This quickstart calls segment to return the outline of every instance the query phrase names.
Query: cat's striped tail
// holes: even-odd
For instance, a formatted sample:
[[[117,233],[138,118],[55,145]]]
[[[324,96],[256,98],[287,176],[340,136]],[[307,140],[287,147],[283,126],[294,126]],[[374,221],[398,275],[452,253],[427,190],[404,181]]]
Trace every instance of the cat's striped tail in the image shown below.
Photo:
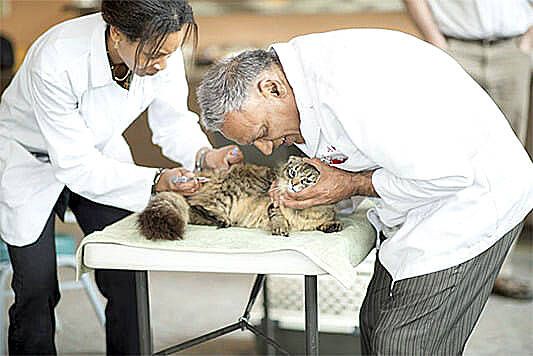
[[[179,240],[183,238],[185,227],[189,221],[189,206],[185,198],[180,194],[173,192],[160,192],[151,198],[146,208],[139,214],[137,222],[140,231],[148,240]]]

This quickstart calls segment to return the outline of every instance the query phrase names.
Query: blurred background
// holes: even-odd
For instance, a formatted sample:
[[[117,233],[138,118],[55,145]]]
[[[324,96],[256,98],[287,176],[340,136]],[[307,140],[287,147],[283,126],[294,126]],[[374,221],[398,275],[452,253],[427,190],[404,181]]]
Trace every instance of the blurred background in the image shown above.
[[[190,0],[199,28],[199,42],[195,63],[189,63],[190,109],[197,112],[195,89],[209,64],[222,56],[253,47],[266,48],[272,43],[285,41],[302,34],[358,27],[370,27],[394,29],[420,36],[400,0]],[[156,349],[161,348],[236,321],[244,307],[253,276],[188,273],[173,273],[155,272],[150,274],[154,339]],[[0,35],[9,42],[2,42],[1,91],[7,85],[33,41],[51,26],[62,21],[99,11],[99,0],[0,0]],[[492,296],[467,348],[467,355],[533,355],[533,305],[531,301],[518,301]],[[57,335],[58,353],[63,354],[105,354],[103,329],[99,324],[83,291],[64,292],[58,310],[60,325]],[[355,323],[359,299],[333,293],[339,304],[352,303],[341,311],[347,319],[353,321],[348,328],[322,333],[320,337],[331,337],[321,344],[322,354],[353,354],[357,352],[357,329]],[[143,166],[170,167],[176,165],[162,156],[159,148],[151,143],[151,134],[144,113],[124,134],[130,145],[136,162]],[[228,355],[255,355],[264,351],[251,334],[239,333],[195,348],[183,354]],[[530,224],[523,233],[512,260],[519,277],[533,284],[533,239]],[[300,152],[295,148],[282,148],[266,160],[254,147],[242,147],[247,161],[270,165]],[[278,328],[279,337],[287,343],[299,344],[302,336],[298,327]],[[81,234],[74,221],[63,223],[58,221],[57,232],[72,235],[79,241]],[[527,146],[530,156],[533,151],[533,121],[530,116]],[[210,134],[210,141],[216,146],[228,143],[220,135]],[[362,295],[370,274],[362,272],[358,293]],[[73,275],[70,270],[60,269],[61,279],[71,279]],[[390,60],[394,61],[395,53],[390,53]],[[0,288],[10,288],[7,284]]]
[[[402,2],[398,0],[269,0],[191,0],[192,5],[199,28],[199,44],[197,52],[197,59],[188,73],[190,88],[190,109],[197,112],[194,90],[207,66],[219,57],[251,47],[264,48],[275,42],[282,42],[302,34],[354,27],[378,27],[396,29],[412,33],[417,33],[414,26],[402,9]],[[68,19],[98,11],[99,7],[99,0],[1,0],[3,15],[0,20],[2,34],[13,43],[15,56],[15,67],[19,66],[26,51],[36,38],[52,25]],[[125,135],[131,145],[134,157],[137,163],[152,166],[168,166],[175,165],[162,156],[158,147],[153,146],[150,141],[150,133],[144,115],[129,128]],[[268,164],[283,157],[285,153],[279,152],[265,163],[254,148],[246,149],[247,159]],[[210,139],[215,146],[225,142],[221,137],[216,135]]]
[[[405,10],[402,0],[198,0],[190,0],[199,28],[199,43],[196,60],[188,74],[190,86],[190,109],[197,112],[194,90],[207,66],[219,57],[251,47],[266,48],[272,43],[286,41],[296,36],[308,33],[358,27],[374,27],[398,30],[420,36]],[[25,53],[34,40],[52,25],[74,17],[99,11],[99,0],[0,0],[0,33],[12,42],[14,49],[14,68],[16,69],[23,59]],[[131,144],[134,156],[138,163],[153,166],[170,165],[171,163],[161,156],[159,149],[151,145],[145,117],[132,125],[125,135]],[[533,124],[529,124],[528,151],[533,152],[532,141]],[[9,79],[9,72],[2,76],[4,86]],[[219,144],[218,138],[212,138],[212,143]],[[394,52],[389,57],[394,61]]]

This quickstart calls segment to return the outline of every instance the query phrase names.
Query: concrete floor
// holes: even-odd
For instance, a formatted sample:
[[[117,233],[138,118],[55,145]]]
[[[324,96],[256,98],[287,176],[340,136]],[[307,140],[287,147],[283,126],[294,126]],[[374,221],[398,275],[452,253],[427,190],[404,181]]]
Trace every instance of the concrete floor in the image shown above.
[[[155,349],[160,350],[176,343],[237,321],[247,300],[249,289],[253,281],[253,276],[247,275],[155,272],[150,274],[152,323]],[[520,302],[492,295],[466,348],[465,355],[533,355],[533,302]],[[104,338],[104,329],[99,324],[86,296],[82,290],[64,291],[57,312],[60,323],[56,339],[57,350],[60,355],[99,355],[105,353]],[[236,332],[182,353],[184,355],[255,355],[255,340],[250,332]],[[517,276],[533,284],[533,236],[521,237],[512,259],[513,267],[516,267]],[[62,279],[73,278],[73,271],[62,269],[60,273]]]

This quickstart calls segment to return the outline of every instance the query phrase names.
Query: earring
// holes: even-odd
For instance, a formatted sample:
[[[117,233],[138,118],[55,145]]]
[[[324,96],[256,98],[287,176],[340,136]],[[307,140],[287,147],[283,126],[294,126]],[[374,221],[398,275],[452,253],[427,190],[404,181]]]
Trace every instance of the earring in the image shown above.
[[[115,41],[114,44],[114,49],[118,49],[118,47],[119,41]]]

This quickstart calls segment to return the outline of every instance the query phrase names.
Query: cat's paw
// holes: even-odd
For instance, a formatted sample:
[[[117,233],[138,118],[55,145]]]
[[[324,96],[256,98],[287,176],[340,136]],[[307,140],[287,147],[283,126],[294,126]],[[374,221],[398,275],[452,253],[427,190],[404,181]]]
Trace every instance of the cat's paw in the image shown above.
[[[285,236],[289,236],[289,224],[284,220],[278,219],[277,223],[272,225],[272,235]]]
[[[272,230],[272,235],[275,235],[288,237],[289,235],[288,226],[286,227],[279,226],[277,227],[273,227]]]
[[[231,227],[231,223],[228,221],[220,219],[218,219],[217,222],[217,227],[218,229],[222,228],[226,228]]]
[[[340,231],[344,228],[342,222],[338,221],[332,221],[324,223],[317,227],[317,230],[327,233],[331,233]]]

